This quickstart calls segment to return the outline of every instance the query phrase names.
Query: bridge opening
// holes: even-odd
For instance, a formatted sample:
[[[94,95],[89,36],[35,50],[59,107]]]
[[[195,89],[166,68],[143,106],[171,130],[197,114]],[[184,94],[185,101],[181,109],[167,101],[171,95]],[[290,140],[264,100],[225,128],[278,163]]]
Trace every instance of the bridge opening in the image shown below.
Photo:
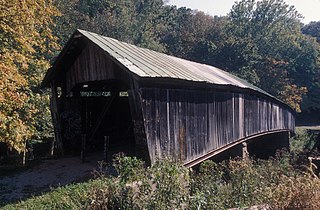
[[[207,157],[201,158],[195,162],[185,165],[197,169],[201,162],[207,159],[213,160],[215,162],[222,162],[222,161],[234,158],[246,158],[248,157],[260,159],[267,159],[276,155],[279,150],[285,149],[289,151],[289,145],[290,131],[276,131],[262,135],[252,136],[252,137],[239,141],[228,147],[223,147],[213,152],[212,153],[211,157]]]
[[[83,149],[86,154],[93,153],[103,154],[107,152],[108,160],[112,160],[112,155],[116,153],[122,152],[128,155],[134,155],[135,149],[135,141],[133,131],[133,125],[130,108],[127,87],[121,81],[111,80],[89,83],[80,84],[73,88],[71,94],[65,98],[65,103],[64,110],[62,114],[63,134],[63,142],[64,150],[67,154],[71,152],[78,155]]]
[[[287,130],[282,132],[278,132],[260,136],[249,141],[248,142],[248,152],[250,157],[262,159],[267,159],[271,156],[275,156],[278,150],[285,149],[289,151],[289,142],[290,134]]]

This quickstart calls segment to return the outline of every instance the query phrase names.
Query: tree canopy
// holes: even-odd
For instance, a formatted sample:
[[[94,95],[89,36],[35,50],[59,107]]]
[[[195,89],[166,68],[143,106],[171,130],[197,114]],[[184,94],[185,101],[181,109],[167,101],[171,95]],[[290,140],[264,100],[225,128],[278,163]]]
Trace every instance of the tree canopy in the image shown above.
[[[56,48],[55,39],[52,35],[51,27],[53,23],[51,17],[57,14],[58,11],[52,6],[52,2],[47,0],[13,0],[9,1],[5,0],[0,0],[0,12],[1,16],[0,27],[0,126],[0,141],[5,143],[11,148],[21,151],[24,146],[24,142],[34,136],[41,134],[36,131],[43,131],[51,126],[42,120],[45,114],[48,110],[46,100],[40,95],[38,86],[42,79],[45,71],[49,66],[48,59],[51,55],[52,51]]]
[[[56,35],[61,38],[61,44],[64,44],[75,29],[79,28],[95,32],[99,34],[111,37],[140,46],[159,51],[164,51],[164,46],[159,43],[159,34],[165,27],[164,25],[168,23],[166,9],[162,0],[153,0],[149,1],[143,0],[107,0],[103,1],[99,0],[73,0],[69,1],[61,0],[56,0],[55,3],[56,7],[61,11],[62,15],[56,18],[57,26],[55,32]]]
[[[226,69],[256,85],[278,97],[287,103],[298,112],[302,111],[300,107],[303,98],[307,96],[307,92],[312,93],[314,83],[313,78],[319,74],[319,66],[318,62],[319,52],[319,45],[301,33],[300,15],[293,6],[289,6],[282,0],[264,0],[260,1],[248,0],[244,0],[235,4],[229,14],[229,21],[225,30],[226,37],[223,41],[224,45],[219,49],[220,53],[216,53],[213,57],[221,62],[228,61],[219,65]]]
[[[316,38],[317,42],[320,43],[320,21],[313,21],[308,24],[302,27],[302,33],[306,35],[308,35],[312,37]]]

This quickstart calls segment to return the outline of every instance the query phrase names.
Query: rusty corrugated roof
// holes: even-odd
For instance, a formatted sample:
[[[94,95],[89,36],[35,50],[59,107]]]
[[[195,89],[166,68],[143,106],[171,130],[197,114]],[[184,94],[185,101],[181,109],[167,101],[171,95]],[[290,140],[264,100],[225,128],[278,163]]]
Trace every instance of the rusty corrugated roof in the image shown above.
[[[242,88],[247,88],[255,90],[271,96],[271,95],[259,88],[227,72],[215,67],[190,61],[154,51],[147,49],[138,47],[134,45],[119,41],[115,39],[103,36],[90,32],[82,30],[78,30],[78,32],[89,39],[115,59],[117,60],[129,70],[140,77],[147,78],[172,78],[190,81],[203,82],[220,85],[230,85]]]

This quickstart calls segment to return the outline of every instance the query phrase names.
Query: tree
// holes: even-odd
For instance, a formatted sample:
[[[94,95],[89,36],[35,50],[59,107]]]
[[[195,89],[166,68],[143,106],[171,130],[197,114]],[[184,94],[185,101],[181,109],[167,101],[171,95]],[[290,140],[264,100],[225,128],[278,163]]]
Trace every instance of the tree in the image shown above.
[[[52,52],[56,49],[55,39],[52,35],[51,27],[53,23],[52,16],[57,15],[57,11],[52,5],[51,0],[13,0],[9,1],[5,0],[0,0],[0,12],[1,16],[0,27],[0,126],[0,141],[6,143],[9,148],[17,150],[19,152],[25,150],[25,141],[40,133],[36,131],[46,130],[46,134],[50,133],[50,122],[46,121],[37,121],[48,115],[47,96],[41,96],[39,90],[39,85],[44,75],[45,70],[50,66],[46,59],[51,56]]]
[[[225,61],[219,66],[226,69],[273,94],[289,104],[297,111],[301,111],[300,106],[302,99],[311,87],[318,68],[318,48],[313,41],[301,34],[300,21],[301,15],[297,12],[293,6],[289,6],[282,0],[264,0],[260,1],[250,0],[242,0],[234,5],[228,16],[230,20],[225,28],[226,36],[216,53],[213,56],[215,60]]]
[[[170,22],[168,22],[168,26],[161,36],[161,42],[166,46],[168,53],[179,57],[203,63],[207,60],[208,49],[210,49],[209,45],[212,43],[209,37],[214,31],[216,24],[216,19],[209,15],[204,14],[203,12],[195,11],[188,9],[184,7],[176,9],[175,5],[167,8]]]
[[[79,10],[80,1],[78,0],[53,0],[53,2],[54,6],[58,9],[61,14],[61,15],[53,17],[54,22],[55,24],[54,28],[53,33],[58,39],[60,46],[64,46],[67,42],[74,31],[79,28],[82,29],[89,29],[92,25],[88,25],[89,21],[89,16],[86,16],[83,12]]]
[[[64,44],[75,29],[79,28],[114,38],[143,47],[159,51],[164,51],[165,48],[162,46],[159,40],[159,35],[166,26],[166,17],[164,4],[162,0],[108,0],[103,1],[99,0],[73,0],[69,1],[63,0],[56,0],[55,3],[57,7],[61,11],[62,15],[56,19],[57,22],[56,35],[61,38],[61,43]]]
[[[306,35],[309,35],[317,39],[317,42],[320,43],[320,21],[314,22],[316,21],[313,21],[308,24],[303,26],[302,29],[302,33]]]

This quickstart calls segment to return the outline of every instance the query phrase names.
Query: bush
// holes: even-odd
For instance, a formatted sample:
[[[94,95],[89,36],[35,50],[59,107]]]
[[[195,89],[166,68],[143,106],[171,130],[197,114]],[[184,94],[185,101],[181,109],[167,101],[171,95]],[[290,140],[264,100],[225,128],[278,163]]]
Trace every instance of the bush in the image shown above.
[[[290,151],[296,155],[300,155],[299,154],[311,151],[314,147],[316,143],[316,141],[317,135],[313,133],[308,133],[308,131],[306,129],[302,128],[297,128],[296,131],[296,135],[290,139]]]
[[[223,173],[224,168],[220,165],[210,160],[203,162],[200,166],[198,173],[192,173],[191,192],[190,200],[189,204],[192,209],[221,209],[225,208],[226,204],[226,200],[223,198],[230,197],[228,194],[230,188],[227,184],[223,178],[224,172]]]
[[[97,178],[86,183],[73,185],[59,188],[47,194],[24,201],[18,204],[5,206],[4,209],[228,209],[238,207],[245,208],[256,205],[267,206],[272,209],[320,209],[320,179],[311,172],[297,171],[292,165],[291,154],[281,151],[276,158],[267,160],[233,159],[218,164],[210,160],[202,163],[197,171],[188,170],[179,163],[169,160],[158,161],[150,167],[146,168],[144,162],[135,158],[121,156],[117,157],[114,166],[117,171],[117,176],[106,176],[102,169]]]
[[[180,209],[186,208],[189,192],[189,174],[187,169],[180,164],[176,163],[171,160],[164,160],[156,162],[154,165],[148,168],[143,167],[145,163],[133,157],[122,157],[120,156],[116,158],[114,167],[116,168],[119,177],[107,178],[101,178],[103,187],[99,187],[91,190],[91,200],[89,208],[96,209],[110,208],[113,209]]]
[[[312,177],[309,173],[301,176],[295,177],[282,176],[280,181],[278,185],[274,185],[273,192],[269,202],[273,209],[315,209],[315,210],[320,208],[320,181],[318,177]]]
[[[190,179],[188,170],[180,164],[172,161],[173,160],[157,161],[148,171],[148,179],[151,184],[152,190],[149,198],[147,202],[148,209],[182,209],[187,208],[187,204],[189,193],[189,187]]]
[[[300,171],[296,171],[291,164],[290,154],[282,151],[278,153],[277,157],[267,160],[234,159],[218,164],[211,161],[207,161],[201,164],[199,172],[192,177],[193,182],[190,197],[192,209],[227,209],[237,207],[248,207],[256,205],[268,206],[273,209],[295,209],[299,208],[310,209],[319,209],[320,205],[319,199],[320,187],[320,182],[319,178],[311,173]]]

